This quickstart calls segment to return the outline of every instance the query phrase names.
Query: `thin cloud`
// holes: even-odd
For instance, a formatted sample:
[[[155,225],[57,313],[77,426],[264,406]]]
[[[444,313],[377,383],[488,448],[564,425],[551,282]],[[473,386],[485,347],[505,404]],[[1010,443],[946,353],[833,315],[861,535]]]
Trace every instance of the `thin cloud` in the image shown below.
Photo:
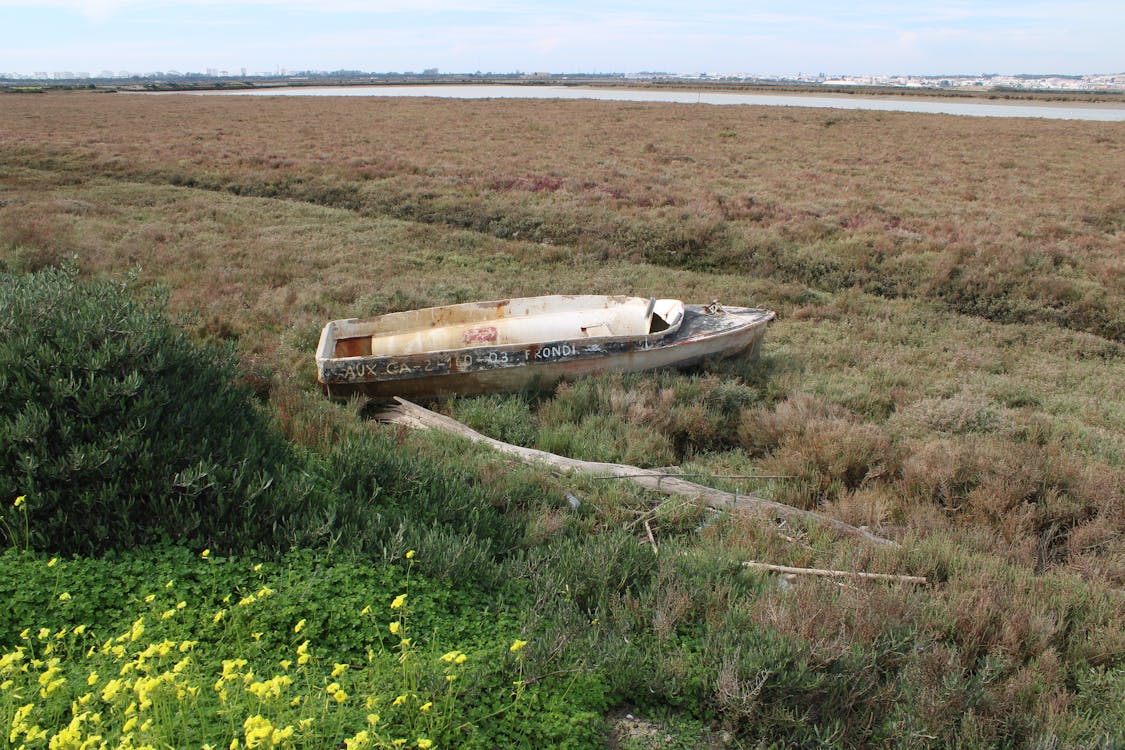
[[[216,67],[213,61],[234,59],[248,68],[406,70],[437,66],[444,70],[548,70],[556,72],[664,70],[674,72],[788,72],[827,70],[839,74],[1054,70],[1061,72],[1107,72],[1122,65],[1113,30],[1125,27],[1125,6],[1105,0],[1080,0],[1072,4],[1026,0],[940,0],[918,5],[866,0],[845,4],[827,0],[809,0],[789,7],[762,0],[700,0],[692,5],[666,0],[574,0],[566,7],[548,0],[421,0],[409,3],[385,0],[0,0],[6,22],[0,30],[0,70],[123,67],[148,69]],[[142,37],[155,50],[149,62],[138,62],[123,44]],[[22,46],[60,47],[52,56],[18,53]],[[64,46],[61,38],[83,43],[79,45]]]

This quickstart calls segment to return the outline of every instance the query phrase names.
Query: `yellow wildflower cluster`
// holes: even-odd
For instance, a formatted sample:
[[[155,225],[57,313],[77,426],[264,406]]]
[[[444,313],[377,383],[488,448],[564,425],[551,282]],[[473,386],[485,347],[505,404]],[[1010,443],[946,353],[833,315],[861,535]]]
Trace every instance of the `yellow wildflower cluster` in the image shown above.
[[[245,596],[238,602],[238,606],[248,606],[256,602],[269,597],[276,593],[274,590],[266,586],[262,586],[256,593]]]
[[[25,643],[0,656],[0,713],[5,704],[37,696],[40,702],[23,702],[13,716],[8,735],[9,744],[31,748],[44,743],[53,750],[110,747],[110,738],[116,739],[116,748],[142,748],[154,746],[142,739],[153,728],[156,701],[175,701],[180,704],[199,691],[184,681],[183,674],[190,662],[191,641],[176,642],[168,640],[151,643],[130,653],[124,644],[132,644],[144,634],[143,617],[136,620],[128,631],[99,645],[89,645],[83,658],[101,665],[107,675],[116,665],[116,675],[104,681],[98,668],[83,670],[87,677],[70,682],[66,672],[73,671],[82,643],[87,630],[83,625],[58,631],[48,643],[44,627],[33,639],[27,629],[20,636]],[[40,660],[30,654],[49,651],[61,654]],[[69,704],[69,712],[59,710]],[[180,657],[173,665],[171,657]]]
[[[245,719],[243,726],[246,748],[252,748],[285,746],[293,737],[296,730],[291,724],[281,728],[277,727],[267,718],[257,714]]]
[[[276,594],[266,584],[217,612],[179,597],[174,581],[168,581],[137,603],[141,606],[118,633],[95,635],[88,626],[26,628],[15,646],[0,651],[0,742],[28,750],[142,750],[193,745],[211,750],[344,746],[348,748],[435,748],[434,739],[463,722],[457,711],[459,679],[471,657],[459,649],[435,657],[420,653],[409,630],[406,592],[390,599],[391,633],[399,637],[397,651],[386,651],[377,636],[366,646],[367,660],[363,665],[314,656],[317,646],[308,638],[295,639],[286,658],[278,660],[267,644],[277,640],[261,638],[268,630],[256,604]],[[198,639],[175,638],[194,622],[207,637]],[[297,619],[291,635],[305,635],[306,621]],[[509,650],[517,652],[527,642],[517,640]]]

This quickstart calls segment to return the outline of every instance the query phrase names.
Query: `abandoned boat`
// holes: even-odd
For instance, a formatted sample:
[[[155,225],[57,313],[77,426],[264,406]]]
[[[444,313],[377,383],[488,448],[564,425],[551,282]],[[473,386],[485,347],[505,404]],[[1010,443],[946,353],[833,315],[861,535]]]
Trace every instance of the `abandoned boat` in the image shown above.
[[[597,295],[558,295],[461,304],[329,322],[322,331],[316,355],[319,380],[328,395],[339,400],[353,396],[422,398],[456,394],[476,394],[550,388],[560,381],[603,372],[627,372],[686,366],[748,352],[755,354],[774,312],[762,309],[711,305],[685,305],[679,300]]]

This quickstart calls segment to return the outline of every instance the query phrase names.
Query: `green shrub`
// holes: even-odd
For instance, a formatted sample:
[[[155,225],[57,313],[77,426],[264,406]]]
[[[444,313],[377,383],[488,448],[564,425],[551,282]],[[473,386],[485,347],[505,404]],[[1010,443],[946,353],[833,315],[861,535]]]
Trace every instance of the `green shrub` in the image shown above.
[[[711,375],[663,371],[643,374],[614,374],[580,380],[560,386],[554,395],[543,403],[538,414],[540,429],[537,448],[589,460],[620,462],[644,466],[664,466],[681,463],[700,452],[734,447],[741,411],[759,400],[758,392],[748,386]]]
[[[126,282],[80,281],[72,269],[47,269],[27,275],[0,274],[0,498],[5,498],[0,536],[3,543],[66,552],[95,553],[170,537],[217,548],[248,547],[267,539],[289,506],[309,489],[289,467],[296,461],[290,449],[246,387],[237,383],[233,351],[193,342],[165,316],[165,300],[156,292],[134,299]],[[18,509],[10,501],[18,495],[26,498]]]
[[[398,443],[393,433],[366,431],[345,437],[312,471],[323,477],[324,495],[315,495],[285,523],[283,541],[290,546],[305,547],[339,546],[388,559],[415,547],[422,553],[428,573],[490,587],[499,583],[497,562],[522,543],[525,522],[517,506],[534,501],[521,495],[535,494],[534,489],[515,487],[503,479],[489,483],[464,455],[436,457],[418,453]],[[503,505],[517,505],[510,514],[502,512]]]
[[[493,396],[459,399],[453,403],[454,415],[458,420],[472,428],[496,439],[526,447],[534,445],[537,431],[536,420],[532,414],[528,400],[518,395],[512,396]]]

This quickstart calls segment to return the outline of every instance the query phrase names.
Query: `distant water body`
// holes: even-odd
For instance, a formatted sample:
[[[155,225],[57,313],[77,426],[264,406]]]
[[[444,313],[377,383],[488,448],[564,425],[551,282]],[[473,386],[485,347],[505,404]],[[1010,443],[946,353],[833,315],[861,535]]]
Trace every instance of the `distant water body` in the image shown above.
[[[190,92],[199,95],[250,96],[344,96],[433,97],[475,99],[498,98],[537,99],[588,99],[612,101],[665,102],[690,104],[783,106],[924,113],[984,117],[1017,117],[1118,122],[1125,121],[1125,105],[1013,102],[1006,100],[970,100],[947,98],[872,97],[857,95],[815,96],[788,94],[673,91],[663,90],[511,85],[392,85],[388,86],[302,87],[222,91]]]

